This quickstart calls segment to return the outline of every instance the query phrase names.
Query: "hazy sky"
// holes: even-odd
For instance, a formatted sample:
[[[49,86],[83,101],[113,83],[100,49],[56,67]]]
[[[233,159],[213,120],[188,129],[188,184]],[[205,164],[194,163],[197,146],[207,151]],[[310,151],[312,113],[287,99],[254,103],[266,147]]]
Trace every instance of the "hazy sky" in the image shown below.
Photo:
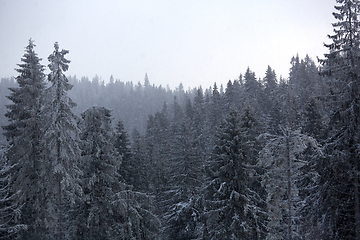
[[[175,88],[182,82],[185,88],[201,86],[207,88],[215,82],[225,84],[229,79],[234,80],[249,67],[259,77],[263,77],[268,65],[274,69],[278,76],[288,77],[291,57],[297,54],[302,58],[307,54],[315,60],[317,56],[322,57],[327,50],[322,43],[329,42],[327,35],[333,33],[331,23],[336,22],[332,15],[336,0],[159,0],[0,0],[0,77],[16,76],[14,69],[23,55],[29,39],[32,38],[37,46],[35,50],[43,60],[42,65],[48,65],[47,57],[53,52],[53,44],[57,41],[60,47],[70,51],[67,57],[71,62],[67,75],[88,76],[91,80],[96,74],[107,82],[111,75],[122,81],[143,82],[146,72],[149,77],[150,83]]]

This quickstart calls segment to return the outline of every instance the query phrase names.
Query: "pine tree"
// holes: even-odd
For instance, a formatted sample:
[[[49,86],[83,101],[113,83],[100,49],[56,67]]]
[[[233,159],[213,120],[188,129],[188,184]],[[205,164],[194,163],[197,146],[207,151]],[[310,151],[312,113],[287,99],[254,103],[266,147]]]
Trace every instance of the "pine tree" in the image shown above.
[[[134,190],[138,191],[149,192],[149,183],[148,179],[149,171],[147,163],[145,160],[145,142],[143,138],[135,128],[132,133],[131,156],[131,161],[122,163],[123,168],[126,173],[123,177],[127,183],[133,186]]]
[[[264,87],[263,91],[263,95],[261,98],[261,109],[264,114],[266,120],[266,124],[269,131],[277,131],[278,125],[281,118],[279,115],[281,114],[281,109],[279,105],[278,92],[278,85],[275,72],[269,65],[266,71],[265,76],[263,79],[263,83]]]
[[[10,88],[11,94],[8,98],[14,103],[6,107],[10,110],[4,115],[10,120],[9,124],[3,128],[10,147],[7,152],[7,156],[11,169],[11,178],[9,181],[9,187],[14,195],[13,198],[15,208],[21,208],[21,217],[18,221],[28,226],[28,230],[23,233],[29,239],[37,239],[44,224],[41,214],[41,207],[44,200],[39,193],[44,189],[40,185],[40,173],[41,169],[44,165],[40,156],[42,150],[40,144],[43,134],[42,126],[44,122],[41,113],[44,102],[43,95],[45,84],[44,66],[40,64],[41,59],[37,55],[34,50],[35,45],[33,40],[30,39],[23,58],[21,60],[22,62],[16,70],[19,74],[16,78],[19,87],[15,88]]]
[[[168,164],[170,143],[169,134],[169,124],[166,111],[158,112],[154,115],[150,115],[149,117],[145,139],[146,143],[146,157],[149,186],[149,192],[150,192],[159,196],[167,184],[168,178],[168,172],[169,172],[167,168]]]
[[[116,132],[115,135],[114,146],[117,150],[118,154],[120,155],[122,160],[120,169],[119,170],[120,175],[124,178],[125,182],[129,182],[128,181],[132,182],[135,180],[130,178],[135,178],[134,173],[134,166],[133,166],[131,153],[129,137],[127,133],[124,128],[123,122],[122,121],[118,121],[115,128]]]
[[[216,83],[214,83],[214,85],[210,103],[211,107],[210,108],[210,118],[209,122],[211,129],[212,133],[214,133],[214,131],[220,123],[221,121],[222,111],[223,111],[221,107],[221,96],[218,90]]]
[[[326,93],[327,88],[323,77],[319,76],[318,69],[314,61],[307,55],[306,55],[305,59],[300,60],[298,55],[292,58],[291,63],[292,67],[290,69],[289,85],[291,88],[296,99],[297,104],[301,110],[305,106],[310,98],[322,96]]]
[[[198,207],[199,191],[202,181],[202,165],[203,165],[201,148],[197,134],[199,134],[194,126],[198,126],[192,122],[201,117],[198,112],[193,119],[185,114],[181,122],[177,121],[172,123],[171,158],[169,162],[170,170],[170,176],[166,191],[164,193],[164,200],[166,212],[163,217],[166,224],[163,231],[164,239],[194,239],[199,236],[198,230],[200,219],[200,212]],[[188,109],[187,113],[193,113],[190,109],[191,105],[187,105]]]
[[[359,30],[360,24],[359,20],[360,4],[359,0],[336,0],[341,5],[335,6],[336,12],[333,14],[337,22],[333,24],[335,34],[328,37],[332,40],[332,43],[324,45],[329,49],[329,53],[325,55],[325,59],[321,59],[322,69],[323,74],[329,76],[331,93],[329,97],[333,104],[333,112],[330,118],[330,125],[328,143],[326,146],[329,162],[322,176],[324,184],[322,191],[323,195],[323,211],[326,216],[325,224],[324,228],[329,228],[333,231],[328,233],[330,238],[338,237],[343,239],[348,238],[360,239],[360,212],[359,179],[360,162],[359,150],[358,146],[360,142],[359,128],[360,114],[360,70],[359,66],[360,62],[360,35]]]
[[[277,87],[277,82],[275,70],[273,70],[269,65],[266,71],[265,76],[263,80],[265,87],[264,92],[265,90],[265,94],[269,96],[274,92]]]
[[[46,165],[41,171],[42,182],[46,201],[43,205],[47,211],[45,218],[45,225],[48,230],[49,238],[58,239],[64,239],[68,231],[67,221],[65,211],[69,206],[75,202],[76,197],[76,193],[81,193],[81,188],[79,184],[79,179],[81,172],[78,166],[80,150],[78,143],[78,135],[77,118],[70,109],[76,105],[67,95],[67,91],[71,90],[72,86],[68,81],[64,74],[68,69],[70,61],[64,57],[69,52],[66,50],[59,51],[59,46],[56,42],[54,45],[55,50],[48,58],[50,63],[48,66],[51,72],[48,76],[51,85],[46,91],[46,102],[43,113],[45,118],[42,128],[45,134],[43,140],[42,152]]]
[[[113,143],[115,135],[111,125],[111,117],[110,110],[102,107],[92,107],[84,112],[82,115],[83,120],[81,124],[82,128],[81,139],[83,143],[82,148],[82,158],[84,174],[83,180],[84,198],[79,216],[77,238],[86,239],[154,239],[160,226],[157,217],[152,213],[153,207],[150,198],[145,194],[132,191],[130,187],[125,183],[120,181],[120,176],[118,172],[121,162],[121,157],[118,153]]]
[[[299,230],[301,225],[300,219],[301,199],[299,193],[299,184],[303,179],[303,174],[302,169],[308,165],[305,158],[302,157],[306,149],[311,148],[318,149],[317,144],[314,139],[303,134],[298,131],[294,131],[287,128],[282,128],[282,135],[277,135],[263,134],[262,137],[266,139],[266,144],[261,151],[258,165],[266,170],[262,178],[262,183],[266,190],[267,194],[267,209],[269,221],[268,226],[269,231],[267,239],[296,239],[300,234]]]
[[[318,103],[315,98],[311,98],[307,104],[306,105],[303,114],[304,123],[303,124],[303,131],[308,135],[314,138],[318,141],[320,142],[320,141],[324,140],[325,135],[324,131],[325,127],[325,125],[323,122],[322,116],[320,113]]]
[[[260,109],[259,102],[260,98],[261,100],[261,95],[260,95],[262,91],[260,82],[257,79],[254,72],[251,71],[248,67],[247,70],[244,76],[244,89],[246,97],[245,100],[247,102],[247,106],[252,106],[252,108],[256,109]]]
[[[123,190],[124,186],[120,184],[118,171],[121,161],[113,144],[113,134],[111,126],[110,112],[107,108],[92,107],[81,114],[83,119],[81,128],[82,152],[82,168],[84,172],[83,181],[83,188],[85,201],[83,213],[86,226],[86,230],[83,231],[84,239],[102,239],[109,238],[108,232],[112,230],[114,216],[111,215],[112,209],[113,196],[115,195],[116,191]]]
[[[241,121],[238,112],[233,109],[219,128],[218,139],[213,152],[209,166],[209,171],[210,177],[205,196],[206,201],[205,208],[205,224],[204,239],[262,239],[264,232],[264,225],[261,220],[257,221],[259,210],[252,198],[251,181],[249,176],[252,168],[249,166],[254,159],[252,155],[255,151],[249,140],[246,132],[250,130],[253,126],[249,121]]]

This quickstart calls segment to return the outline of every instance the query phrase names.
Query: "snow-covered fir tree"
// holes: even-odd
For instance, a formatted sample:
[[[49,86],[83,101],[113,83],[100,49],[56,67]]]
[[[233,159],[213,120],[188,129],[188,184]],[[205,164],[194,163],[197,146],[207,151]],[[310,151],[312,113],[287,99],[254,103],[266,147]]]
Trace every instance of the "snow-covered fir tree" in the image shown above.
[[[324,45],[329,49],[329,53],[325,54],[325,59],[321,59],[322,69],[322,73],[328,77],[331,92],[327,99],[332,107],[332,111],[330,119],[329,135],[326,146],[327,159],[328,163],[325,167],[325,170],[321,176],[324,184],[322,190],[323,203],[322,207],[325,218],[321,220],[324,222],[323,231],[329,232],[327,238],[352,239],[360,239],[360,202],[359,185],[360,157],[359,153],[360,133],[359,123],[360,119],[360,23],[359,19],[360,9],[360,1],[356,0],[336,0],[339,5],[335,6],[336,11],[333,14],[337,22],[333,24],[334,30],[334,34],[329,36],[332,42]]]
[[[302,134],[298,131],[294,131],[287,128],[282,128],[282,135],[261,134],[265,141],[265,145],[260,153],[258,166],[263,167],[265,171],[262,177],[262,183],[267,193],[267,213],[269,221],[267,227],[269,232],[266,239],[298,239],[300,236],[301,217],[300,212],[302,199],[299,194],[299,183],[303,180],[304,176],[302,170],[308,164],[303,156],[305,150],[309,148],[318,149],[316,140],[306,135]]]
[[[253,118],[241,119],[237,110],[233,109],[224,120],[219,129],[215,146],[209,164],[209,181],[206,188],[205,199],[206,199],[204,220],[205,228],[203,234],[204,239],[263,239],[265,231],[265,216],[261,216],[263,211],[258,203],[253,197],[258,196],[251,187],[252,180],[250,176],[254,170],[250,164],[257,158],[252,154],[256,153],[254,143],[256,134],[251,137],[247,132],[256,125]]]
[[[82,150],[82,168],[84,172],[82,184],[84,192],[84,198],[80,208],[74,212],[78,213],[76,224],[77,228],[75,239],[154,239],[160,226],[157,217],[152,213],[153,209],[151,198],[145,194],[133,191],[127,184],[121,181],[118,171],[121,163],[121,156],[113,144],[115,135],[111,125],[111,117],[110,110],[103,107],[92,107],[82,114],[81,130]]]
[[[8,97],[13,103],[7,106],[8,112],[4,115],[9,119],[9,124],[3,128],[10,147],[7,152],[7,156],[9,163],[11,173],[8,186],[13,194],[12,200],[15,209],[21,208],[21,214],[17,221],[27,226],[27,231],[21,233],[28,239],[37,239],[42,236],[41,233],[44,228],[44,218],[42,212],[42,206],[44,202],[44,196],[40,194],[44,188],[40,183],[42,177],[40,173],[44,166],[43,158],[41,157],[42,147],[40,143],[44,133],[42,128],[44,123],[43,115],[41,113],[44,102],[43,99],[43,93],[45,89],[45,81],[44,66],[40,64],[41,59],[39,58],[34,50],[35,45],[33,40],[30,39],[21,63],[16,70],[19,74],[16,78],[19,87],[14,88],[10,88],[11,93]]]
[[[121,158],[121,166],[119,170],[120,175],[123,177],[124,181],[130,184],[134,182],[135,182],[136,174],[136,166],[134,166],[133,157],[132,159],[131,152],[129,136],[125,130],[124,125],[122,121],[118,121],[115,128],[114,145],[114,146],[117,150],[117,151]]]
[[[79,180],[82,171],[78,168],[80,153],[78,137],[79,131],[77,125],[77,118],[70,109],[76,105],[66,94],[73,87],[63,73],[68,70],[70,61],[64,57],[70,51],[66,50],[60,50],[57,41],[54,45],[55,50],[48,58],[50,71],[48,78],[51,85],[46,89],[45,104],[43,111],[43,117],[42,130],[44,133],[42,140],[42,154],[45,165],[40,171],[42,188],[45,199],[42,206],[46,211],[44,218],[46,230],[48,235],[47,238],[56,239],[64,239],[69,232],[69,225],[66,212],[75,202],[77,195],[82,192]]]
[[[195,239],[200,236],[198,229],[200,221],[200,210],[198,205],[199,193],[199,188],[201,187],[203,174],[202,170],[203,160],[201,144],[198,134],[200,130],[195,130],[196,124],[192,125],[192,118],[185,113],[182,118],[173,121],[172,126],[173,130],[171,140],[171,152],[169,164],[170,171],[170,175],[166,190],[164,194],[164,200],[166,208],[166,212],[164,215],[164,239]],[[188,108],[186,112],[191,115],[192,106],[188,104]]]

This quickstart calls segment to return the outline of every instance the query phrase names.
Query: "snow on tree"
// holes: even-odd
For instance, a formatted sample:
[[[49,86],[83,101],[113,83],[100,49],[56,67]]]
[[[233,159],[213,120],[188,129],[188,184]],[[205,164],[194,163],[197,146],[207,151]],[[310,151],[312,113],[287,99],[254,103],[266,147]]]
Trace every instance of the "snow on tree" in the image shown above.
[[[70,51],[66,50],[60,50],[57,41],[54,45],[55,50],[48,58],[50,63],[48,66],[51,71],[47,77],[51,85],[46,91],[46,99],[43,112],[44,116],[44,121],[42,124],[42,129],[44,133],[42,154],[46,165],[40,170],[45,197],[45,201],[43,206],[47,211],[45,218],[45,226],[48,230],[49,238],[58,239],[63,239],[68,231],[65,209],[75,202],[77,195],[81,193],[81,188],[79,183],[79,179],[81,172],[78,166],[80,154],[78,142],[78,135],[77,118],[70,109],[76,105],[66,94],[73,87],[63,73],[68,70],[70,61],[64,57]]]
[[[168,162],[170,149],[169,132],[169,122],[167,114],[166,109],[162,109],[164,111],[155,113],[155,115],[150,115],[148,121],[146,135],[145,134],[146,150],[145,159],[144,159],[147,169],[147,174],[148,184],[149,188],[148,191],[158,196],[160,195],[165,188],[168,180]]]
[[[329,137],[326,146],[329,164],[326,165],[326,170],[322,176],[324,184],[323,189],[323,213],[327,215],[324,228],[331,229],[329,237],[350,238],[360,239],[360,206],[359,185],[360,157],[359,155],[360,131],[359,127],[360,115],[360,30],[359,14],[360,12],[360,2],[357,0],[337,0],[338,6],[334,6],[337,11],[333,14],[337,22],[333,24],[334,30],[334,34],[329,36],[333,43],[324,45],[329,49],[329,53],[325,55],[325,59],[321,59],[322,69],[322,73],[329,77],[330,92],[328,99],[333,111],[330,117],[330,122]]]
[[[198,235],[197,229],[200,216],[198,205],[199,192],[202,182],[201,180],[203,175],[202,170],[203,160],[201,144],[197,134],[199,134],[192,125],[191,119],[184,115],[180,122],[173,122],[172,128],[174,129],[171,142],[171,154],[169,164],[171,170],[169,179],[163,200],[165,202],[166,212],[163,217],[165,223],[163,236],[167,239],[195,239]]]
[[[14,200],[17,196],[11,190],[10,179],[11,181],[11,170],[15,167],[10,164],[7,158],[7,152],[9,147],[7,147],[0,145],[0,199],[0,239],[12,239],[17,234],[21,231],[27,230],[28,226],[19,222],[18,219],[21,219],[21,206],[15,204],[17,204]]]
[[[121,156],[114,145],[114,141],[115,135],[111,125],[111,111],[103,107],[92,107],[82,114],[83,121],[81,122],[82,158],[82,164],[84,173],[83,180],[84,199],[81,205],[81,209],[76,210],[79,214],[77,223],[78,227],[76,234],[77,238],[86,239],[154,239],[160,226],[157,217],[152,213],[153,209],[150,197],[145,194],[132,191],[130,187],[125,183],[120,181],[120,176],[118,172],[121,162]]]
[[[44,189],[40,184],[40,174],[41,170],[44,166],[41,156],[41,140],[43,136],[43,117],[41,113],[44,102],[43,99],[43,93],[45,89],[45,83],[44,66],[40,64],[41,59],[37,55],[34,50],[35,45],[33,40],[30,39],[21,63],[16,70],[19,74],[16,78],[18,84],[18,88],[10,88],[11,93],[8,97],[13,103],[7,106],[8,111],[5,115],[8,119],[10,123],[3,128],[10,147],[7,151],[7,156],[10,166],[14,166],[10,169],[9,189],[14,195],[12,201],[16,209],[21,208],[21,215],[17,220],[28,227],[28,231],[21,233],[27,236],[27,239],[35,239],[41,236],[40,234],[44,221],[41,212],[42,203],[44,199],[39,193]]]
[[[263,80],[264,87],[265,87],[264,91],[266,95],[266,96],[270,98],[270,97],[276,89],[277,87],[277,80],[275,70],[273,70],[269,65],[266,71],[265,76]]]
[[[136,177],[135,168],[131,154],[129,136],[126,131],[125,132],[124,126],[122,121],[118,121],[115,128],[116,131],[114,139],[114,146],[117,150],[118,154],[120,155],[122,160],[120,169],[119,170],[120,175],[124,178],[125,181],[129,183],[128,181],[133,182],[134,182]]]
[[[146,161],[144,161],[145,157],[145,146],[144,139],[135,128],[132,133],[131,156],[130,161],[123,161],[121,167],[120,173],[124,172],[122,176],[125,180],[125,182],[133,186],[135,191],[143,191],[147,192],[149,189],[149,180],[148,182],[149,169]]]
[[[262,178],[262,183],[266,190],[267,194],[267,213],[269,221],[267,226],[269,230],[267,239],[295,239],[299,237],[300,217],[301,199],[299,195],[299,182],[304,178],[302,170],[307,164],[306,159],[302,157],[306,149],[310,147],[317,149],[317,144],[314,139],[297,131],[290,130],[289,128],[282,128],[282,135],[263,134],[259,137],[264,139],[266,144],[260,153],[258,165],[266,170]]]
[[[221,125],[217,137],[217,141],[208,167],[210,176],[209,182],[206,188],[205,199],[205,213],[204,218],[205,229],[203,238],[208,239],[263,239],[265,229],[264,223],[265,219],[261,217],[261,209],[253,197],[259,195],[251,188],[252,180],[250,176],[254,170],[251,166],[255,156],[253,154],[257,152],[254,145],[255,136],[250,136],[249,130],[254,129],[256,121],[252,118],[246,116],[241,120],[237,111],[232,109]]]

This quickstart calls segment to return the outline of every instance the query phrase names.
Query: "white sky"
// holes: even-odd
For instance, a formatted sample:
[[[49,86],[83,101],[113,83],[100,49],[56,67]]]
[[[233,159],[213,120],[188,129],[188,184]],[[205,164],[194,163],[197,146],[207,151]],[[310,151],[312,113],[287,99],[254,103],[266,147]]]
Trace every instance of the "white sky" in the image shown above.
[[[54,42],[59,42],[59,46],[70,51],[67,57],[71,62],[67,75],[86,76],[92,79],[96,74],[106,81],[113,75],[115,79],[142,83],[147,72],[151,83],[174,89],[181,81],[185,88],[202,86],[206,88],[212,86],[214,82],[226,84],[229,79],[234,80],[249,67],[259,77],[263,77],[269,64],[279,76],[288,77],[291,57],[297,54],[302,58],[307,54],[315,60],[317,56],[322,58],[327,49],[322,45],[329,42],[327,35],[333,33],[331,23],[335,22],[333,16],[335,0],[162,0],[0,0],[0,77],[16,76],[14,69],[22,57],[29,38],[35,39],[35,50],[43,60],[42,65],[48,65],[47,57],[52,53]]]

